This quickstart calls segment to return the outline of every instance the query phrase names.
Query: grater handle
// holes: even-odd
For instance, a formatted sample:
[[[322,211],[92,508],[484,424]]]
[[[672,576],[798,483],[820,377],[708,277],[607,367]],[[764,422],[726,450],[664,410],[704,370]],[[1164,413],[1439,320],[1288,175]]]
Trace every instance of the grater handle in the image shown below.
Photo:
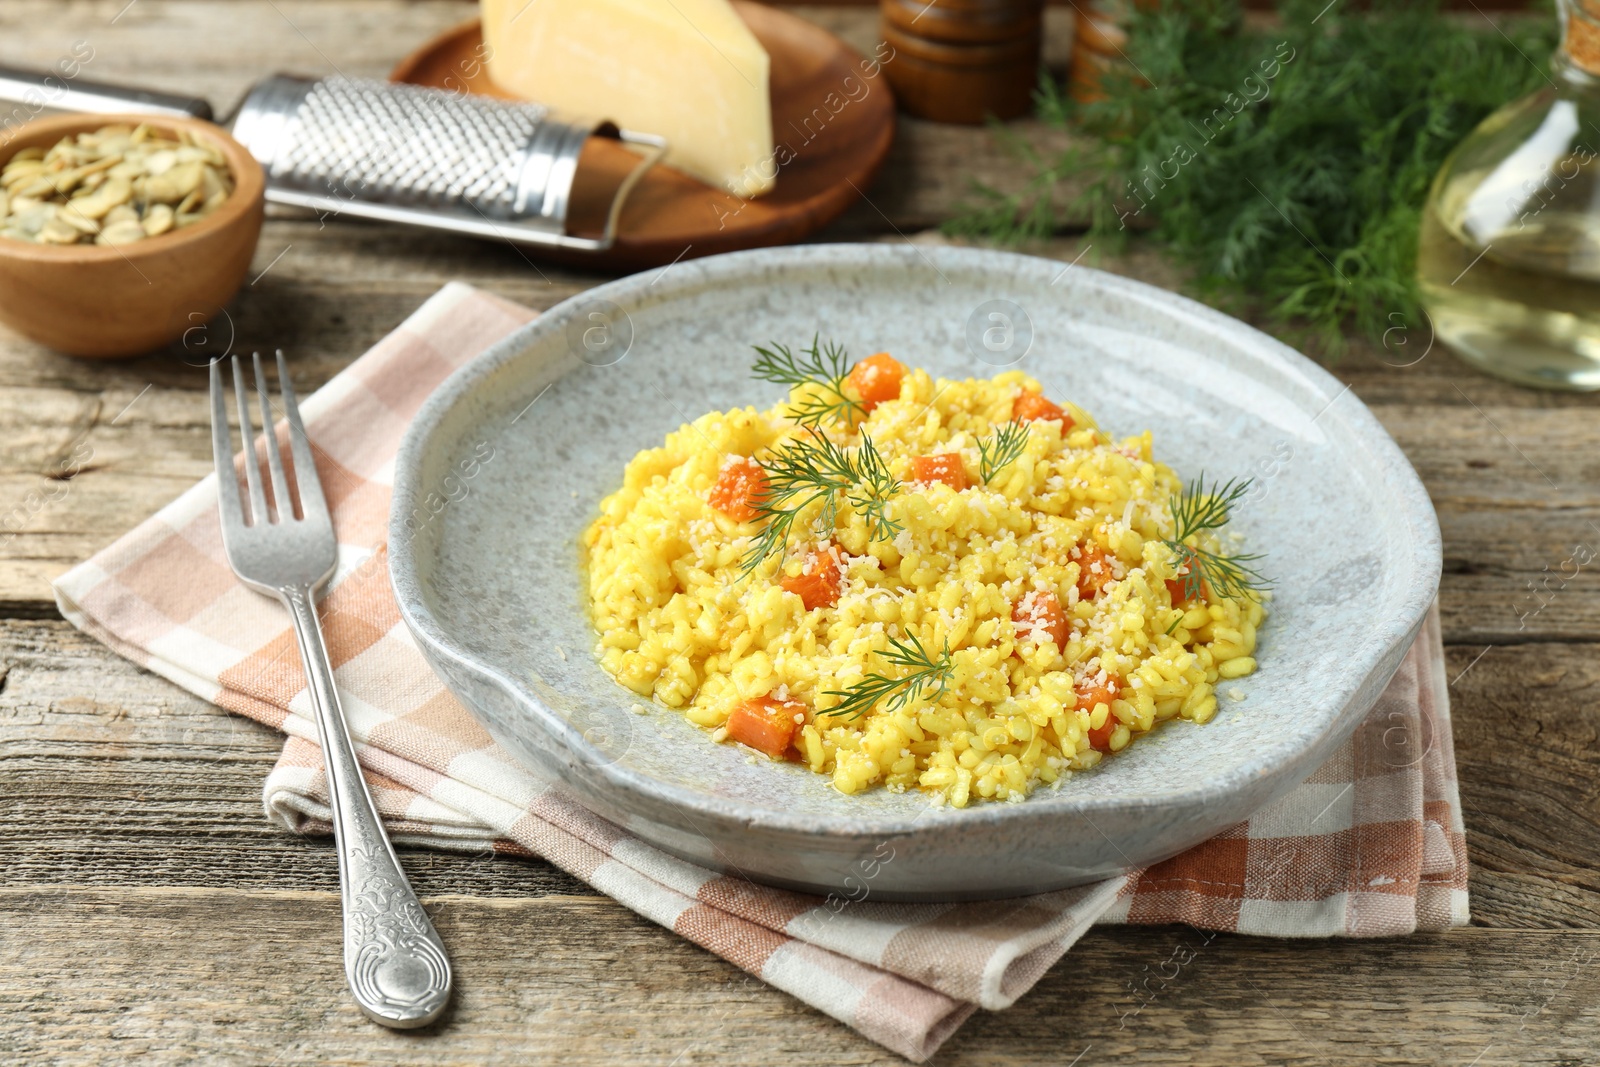
[[[0,66],[0,100],[28,105],[37,112],[46,110],[108,114],[133,112],[192,117],[209,121],[213,119],[212,107],[205,99],[64,77],[58,73]]]
[[[615,192],[609,208],[599,248],[607,248],[613,243],[618,223],[623,206],[637,184],[649,170],[663,159],[669,148],[669,142],[663,137],[610,127],[620,141],[638,147],[640,160],[620,184]]]

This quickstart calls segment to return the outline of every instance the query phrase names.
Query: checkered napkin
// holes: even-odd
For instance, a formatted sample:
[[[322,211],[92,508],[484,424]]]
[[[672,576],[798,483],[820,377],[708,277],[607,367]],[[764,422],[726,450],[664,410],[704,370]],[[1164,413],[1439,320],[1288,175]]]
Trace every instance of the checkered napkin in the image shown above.
[[[1187,923],[1210,930],[1277,936],[1373,936],[1449,927],[1467,922],[1467,869],[1437,619],[1432,616],[1386,692],[1349,743],[1290,797],[1175,859],[1091,886],[1011,901],[953,905],[847,902],[767,888],[703,869],[657,851],[583,809],[559,785],[537,780],[495,745],[428,669],[400,619],[387,579],[384,542],[394,458],[403,431],[423,400],[449,373],[534,316],[533,312],[459,283],[434,295],[401,326],[302,405],[340,542],[340,566],[321,611],[343,704],[376,800],[394,840],[433,847],[539,855],[610,896],[912,1060],[926,1060],[976,1008],[1003,1009],[1016,1001],[1094,922]],[[286,615],[275,602],[244,589],[229,572],[220,538],[213,475],[55,585],[62,613],[74,624],[137,663],[214,703],[284,731],[288,741],[264,788],[267,813],[293,831],[328,833],[327,789],[302,670]]]

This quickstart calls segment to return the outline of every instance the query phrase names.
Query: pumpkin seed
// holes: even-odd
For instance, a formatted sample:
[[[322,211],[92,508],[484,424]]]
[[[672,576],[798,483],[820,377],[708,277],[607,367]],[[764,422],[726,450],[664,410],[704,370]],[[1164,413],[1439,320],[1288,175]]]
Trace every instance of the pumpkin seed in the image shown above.
[[[155,237],[173,228],[175,221],[175,214],[170,206],[163,204],[154,204],[150,209],[143,220],[143,228],[148,236]]]
[[[14,161],[6,166],[3,177],[0,177],[0,185],[13,186],[26,179],[34,177],[43,171],[44,165],[43,160],[25,160],[23,161]]]
[[[119,178],[110,178],[98,189],[88,196],[74,202],[74,209],[86,218],[97,219],[103,218],[112,208],[128,202],[133,196],[132,184],[125,179]]]
[[[53,146],[19,149],[0,169],[0,237],[65,244],[89,239],[102,244],[120,244],[157,236],[198,221],[224,203],[234,188],[225,158],[213,145],[183,129],[169,135],[147,124],[115,124],[64,138]]]
[[[92,235],[98,233],[101,228],[100,223],[79,213],[74,205],[70,204],[58,210],[56,218],[81,233]]]
[[[33,199],[38,199],[49,196],[57,191],[54,183],[50,177],[43,177],[24,185],[14,191],[16,195]]]
[[[96,239],[96,244],[107,245],[117,245],[133,243],[145,239],[147,235],[142,225],[137,222],[127,221],[103,228]]]
[[[73,244],[77,242],[81,232],[60,218],[52,218],[40,228],[38,235],[38,241],[53,244]]]
[[[203,180],[203,165],[198,163],[185,163],[175,165],[160,174],[153,174],[145,179],[144,191],[147,198],[154,201],[168,203],[179,202],[199,188]]]
[[[227,194],[228,188],[218,171],[208,166],[204,170],[201,187],[207,200],[219,193]]]
[[[55,207],[51,205],[38,205],[22,212],[15,211],[6,221],[8,228],[19,230],[30,235],[30,239],[36,238],[45,223],[53,218]]]
[[[162,175],[171,169],[179,160],[177,152],[170,150],[162,150],[149,155],[146,159],[145,164],[147,173],[154,175]]]

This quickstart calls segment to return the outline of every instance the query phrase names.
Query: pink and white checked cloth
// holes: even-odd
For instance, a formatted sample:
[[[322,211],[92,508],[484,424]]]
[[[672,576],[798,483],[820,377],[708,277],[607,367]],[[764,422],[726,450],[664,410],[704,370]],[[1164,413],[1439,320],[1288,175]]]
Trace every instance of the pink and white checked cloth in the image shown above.
[[[499,749],[429,671],[398,616],[383,561],[394,458],[401,436],[420,403],[451,372],[535,314],[458,282],[448,286],[302,406],[340,541],[340,567],[321,609],[347,715],[380,809],[396,841],[472,851],[495,850],[540,855],[610,896],[912,1060],[926,1060],[976,1008],[1003,1009],[1016,1001],[1094,922],[1170,923],[1269,936],[1376,936],[1445,928],[1467,922],[1467,869],[1437,618],[1432,616],[1392,683],[1348,745],[1288,798],[1178,858],[1100,884],[1013,901],[972,905],[910,905],[829,900],[759,886],[693,866],[647,846],[578,806],[560,787],[534,779]],[[281,607],[237,584],[220,543],[214,478],[210,476],[148,521],[55,583],[64,616],[117,652],[208,700],[286,732],[284,752],[264,787],[269,816],[292,830],[328,833],[325,781],[294,640]]]

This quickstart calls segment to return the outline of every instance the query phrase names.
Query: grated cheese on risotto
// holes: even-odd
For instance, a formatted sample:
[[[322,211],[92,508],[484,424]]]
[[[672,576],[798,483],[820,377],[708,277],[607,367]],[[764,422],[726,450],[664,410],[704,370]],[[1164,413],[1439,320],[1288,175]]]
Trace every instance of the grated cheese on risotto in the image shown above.
[[[635,457],[582,540],[600,662],[623,686],[681,712],[718,742],[739,743],[828,777],[839,792],[922,790],[942,805],[965,806],[979,798],[1014,801],[1095,765],[1170,719],[1207,723],[1217,713],[1217,683],[1251,674],[1264,597],[1246,586],[1225,597],[1209,582],[1186,583],[1188,561],[1173,546],[1178,475],[1152,458],[1150,433],[1114,441],[1078,406],[1046,401],[1039,383],[1014,370],[989,380],[939,381],[879,354],[850,371],[842,416],[808,431],[794,420],[821,386],[798,384],[785,405],[708,413]],[[792,495],[785,537],[772,537],[781,456],[824,455],[828,444],[864,469],[873,450],[886,468],[874,495],[861,488]],[[1013,459],[992,470],[990,450],[1008,424],[1021,428]],[[1207,528],[1188,543],[1225,560],[1218,534]]]

